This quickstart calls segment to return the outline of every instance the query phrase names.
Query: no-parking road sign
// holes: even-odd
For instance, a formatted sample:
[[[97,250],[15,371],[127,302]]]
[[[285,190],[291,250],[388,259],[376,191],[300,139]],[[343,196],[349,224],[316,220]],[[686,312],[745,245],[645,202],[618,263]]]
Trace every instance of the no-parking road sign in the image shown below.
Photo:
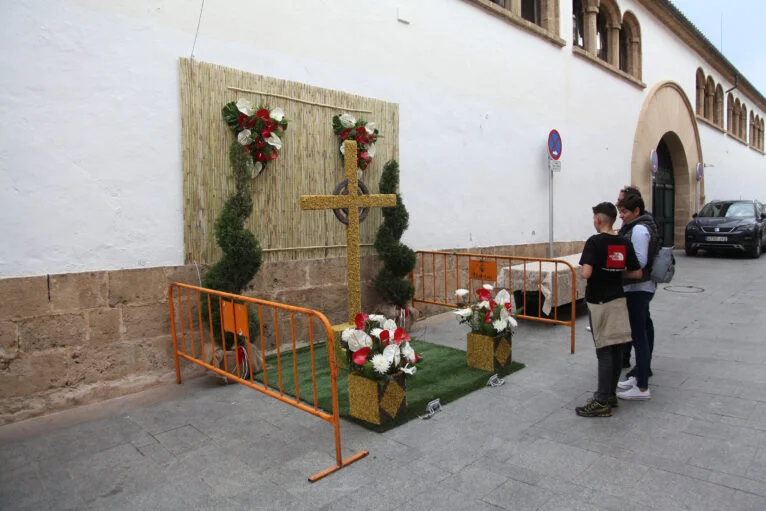
[[[558,130],[552,129],[548,136],[548,142],[547,146],[549,155],[552,160],[559,160],[561,156],[562,152],[562,140]]]

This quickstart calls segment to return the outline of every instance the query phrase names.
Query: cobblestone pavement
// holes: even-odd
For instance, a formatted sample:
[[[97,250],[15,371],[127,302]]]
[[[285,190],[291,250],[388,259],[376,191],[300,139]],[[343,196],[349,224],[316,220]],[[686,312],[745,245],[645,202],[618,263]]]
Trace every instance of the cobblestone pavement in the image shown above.
[[[446,406],[430,420],[416,420],[380,435],[348,422],[341,423],[344,457],[366,448],[371,455],[315,484],[305,478],[334,464],[332,429],[327,423],[241,386],[218,386],[212,378],[203,378],[0,428],[0,510],[126,509],[233,509],[313,509],[554,510],[559,509],[762,510],[766,508],[766,359],[763,312],[766,301],[766,258],[755,260],[734,256],[689,258],[678,252],[676,280],[658,291],[651,307],[657,333],[649,402],[622,402],[612,418],[588,419],[575,416],[573,408],[588,399],[596,384],[596,359],[583,314],[577,320],[577,353],[570,356],[568,328],[522,321],[514,338],[513,356],[528,367],[508,377],[504,386],[477,391]],[[418,322],[412,334],[424,340],[464,347],[465,331],[449,313]]]

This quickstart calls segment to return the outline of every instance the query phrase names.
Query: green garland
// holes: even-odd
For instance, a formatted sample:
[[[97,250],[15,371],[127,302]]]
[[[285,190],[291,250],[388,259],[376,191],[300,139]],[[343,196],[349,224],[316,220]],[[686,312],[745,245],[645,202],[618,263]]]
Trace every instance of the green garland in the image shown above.
[[[409,216],[407,211],[397,190],[399,182],[399,164],[393,159],[386,163],[379,184],[380,194],[397,194],[397,203],[395,207],[382,208],[384,219],[383,223],[378,230],[374,245],[377,252],[383,262],[383,266],[376,277],[375,284],[376,289],[386,301],[404,309],[414,295],[414,287],[411,281],[406,278],[413,269],[416,263],[416,255],[414,251],[400,242],[400,238],[408,226]]]

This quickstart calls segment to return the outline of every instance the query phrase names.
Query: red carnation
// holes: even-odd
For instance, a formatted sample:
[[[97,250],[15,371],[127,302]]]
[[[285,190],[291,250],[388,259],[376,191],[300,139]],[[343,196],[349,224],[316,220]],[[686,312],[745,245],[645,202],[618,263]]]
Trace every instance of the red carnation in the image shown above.
[[[256,148],[261,149],[265,147],[266,145],[262,138],[259,137],[255,139],[255,142]]]
[[[356,130],[357,134],[362,135],[366,134],[366,131],[364,127],[362,126],[360,126],[356,128]]]
[[[268,158],[268,160],[274,160],[278,158],[279,154],[276,150],[273,150],[271,154]]]
[[[351,128],[349,128],[342,130],[340,133],[340,137],[342,140],[346,140],[348,138],[350,131],[351,133]]]
[[[277,125],[278,124],[274,121],[270,119],[266,119],[264,122],[265,127],[273,131],[276,129]]]
[[[272,131],[266,128],[264,128],[261,132],[261,136],[265,139],[270,137],[272,132]]]
[[[251,144],[249,144],[244,146],[243,147],[243,152],[247,154],[250,154],[251,152]]]
[[[264,120],[268,120],[269,118],[269,113],[268,109],[263,108],[265,109],[261,109],[256,112],[256,117],[260,118]]]
[[[256,160],[260,162],[263,162],[267,160],[266,154],[262,152],[258,151],[260,152],[256,152]]]
[[[395,330],[394,337],[394,341],[397,345],[404,341],[409,341],[410,339],[408,335],[404,329],[400,327],[399,327]]]
[[[370,158],[368,152],[364,151],[366,152],[362,152],[360,156],[362,160],[369,160]]]
[[[248,129],[252,129],[256,124],[258,120],[257,118],[253,117],[248,120],[246,124]]]
[[[487,289],[483,288],[480,288],[476,290],[476,292],[480,300],[483,301],[489,300],[491,297],[490,293]]]
[[[245,128],[245,124],[248,118],[248,116],[244,114],[240,114],[237,121],[238,125],[244,129]]]
[[[284,131],[283,127],[280,125],[278,125],[276,129],[280,133]]]
[[[508,309],[509,313],[511,309],[511,304],[510,302],[506,302],[504,305],[507,311]]]

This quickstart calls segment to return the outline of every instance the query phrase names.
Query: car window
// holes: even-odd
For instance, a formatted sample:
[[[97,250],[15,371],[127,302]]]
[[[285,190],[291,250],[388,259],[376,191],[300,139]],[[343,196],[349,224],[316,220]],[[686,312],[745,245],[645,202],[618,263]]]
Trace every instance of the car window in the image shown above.
[[[755,217],[755,212],[753,204],[748,202],[718,202],[705,205],[698,215],[702,217],[738,218]]]

